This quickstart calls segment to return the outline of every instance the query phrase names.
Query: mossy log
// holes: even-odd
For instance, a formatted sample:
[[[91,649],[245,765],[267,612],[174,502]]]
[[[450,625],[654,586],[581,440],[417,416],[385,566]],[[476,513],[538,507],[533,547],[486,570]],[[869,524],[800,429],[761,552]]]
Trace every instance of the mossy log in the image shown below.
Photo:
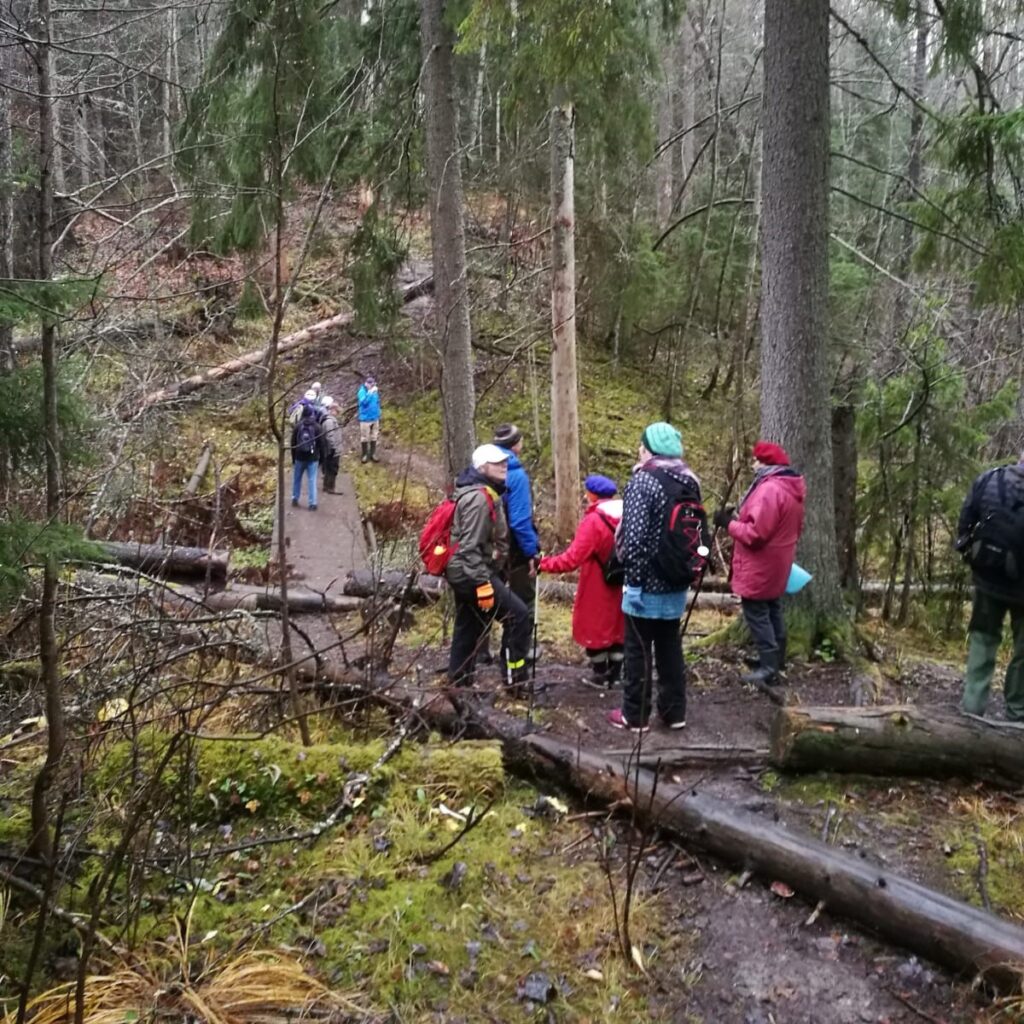
[[[513,739],[518,752],[529,751],[534,762],[545,761],[578,791],[607,800],[631,803],[642,821],[674,832],[712,854],[769,879],[784,881],[810,902],[823,901],[830,913],[855,920],[891,941],[968,976],[982,975],[999,989],[1019,991],[1024,965],[1024,929],[990,913],[940,893],[861,858],[741,809],[728,802],[657,778],[654,773],[633,767],[627,759],[617,761],[588,752],[552,736],[533,734]]]
[[[789,771],[823,770],[897,776],[953,777],[980,777],[1004,783],[1024,783],[1024,726],[902,705],[865,708],[794,706],[780,708],[773,722],[769,757],[776,766]]]
[[[174,576],[192,577],[209,575],[217,580],[226,577],[230,555],[228,551],[124,542],[105,541],[97,543],[109,560],[143,572]]]

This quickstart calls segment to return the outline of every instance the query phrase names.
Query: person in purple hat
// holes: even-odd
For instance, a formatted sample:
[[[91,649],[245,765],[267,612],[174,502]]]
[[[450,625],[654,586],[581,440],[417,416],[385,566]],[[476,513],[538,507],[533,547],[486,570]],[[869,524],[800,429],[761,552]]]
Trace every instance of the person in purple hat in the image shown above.
[[[540,572],[561,573],[579,570],[579,579],[573,608],[572,627],[574,640],[585,649],[591,668],[591,682],[601,686],[613,686],[619,681],[622,667],[625,619],[621,607],[621,583],[607,583],[605,571],[614,550],[615,532],[622,517],[622,501],[617,498],[618,486],[609,477],[593,474],[584,481],[587,505],[570,546],[562,553],[541,557],[538,568]]]

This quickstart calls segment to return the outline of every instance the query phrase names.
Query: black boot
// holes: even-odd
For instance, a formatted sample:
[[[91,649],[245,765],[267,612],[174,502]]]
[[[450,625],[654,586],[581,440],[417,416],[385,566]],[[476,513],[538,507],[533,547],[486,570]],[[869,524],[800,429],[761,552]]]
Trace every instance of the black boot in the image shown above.
[[[612,657],[609,661],[607,677],[607,686],[610,688],[616,686],[620,682],[623,664],[621,658],[617,660]]]
[[[778,645],[777,664],[777,671],[780,676],[784,674],[786,670],[787,639],[783,639]]]
[[[757,686],[760,690],[761,686],[775,686],[779,684],[778,669],[778,649],[768,652],[761,652],[759,667],[741,677],[740,682]]]
[[[376,452],[377,442],[372,440],[369,444],[369,457],[372,462],[377,463],[380,461],[376,456]]]
[[[361,462],[364,464],[369,461],[369,442],[362,442],[361,445],[362,454],[361,457]]]

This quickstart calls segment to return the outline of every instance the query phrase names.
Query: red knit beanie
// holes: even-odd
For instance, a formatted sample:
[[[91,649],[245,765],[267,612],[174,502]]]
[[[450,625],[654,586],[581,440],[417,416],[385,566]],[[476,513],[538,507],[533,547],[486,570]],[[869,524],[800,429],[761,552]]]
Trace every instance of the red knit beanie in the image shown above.
[[[754,458],[766,465],[787,465],[791,462],[783,446],[767,441],[761,440],[754,445],[752,452]]]

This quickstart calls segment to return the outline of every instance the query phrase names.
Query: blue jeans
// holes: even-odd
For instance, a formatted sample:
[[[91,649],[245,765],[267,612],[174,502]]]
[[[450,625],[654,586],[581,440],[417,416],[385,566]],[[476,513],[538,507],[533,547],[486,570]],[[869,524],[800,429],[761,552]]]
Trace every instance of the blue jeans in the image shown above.
[[[310,461],[296,460],[293,464],[293,479],[292,498],[295,503],[301,498],[302,481],[303,475],[309,479],[307,487],[310,508],[317,505],[317,482],[318,462],[314,460]]]

